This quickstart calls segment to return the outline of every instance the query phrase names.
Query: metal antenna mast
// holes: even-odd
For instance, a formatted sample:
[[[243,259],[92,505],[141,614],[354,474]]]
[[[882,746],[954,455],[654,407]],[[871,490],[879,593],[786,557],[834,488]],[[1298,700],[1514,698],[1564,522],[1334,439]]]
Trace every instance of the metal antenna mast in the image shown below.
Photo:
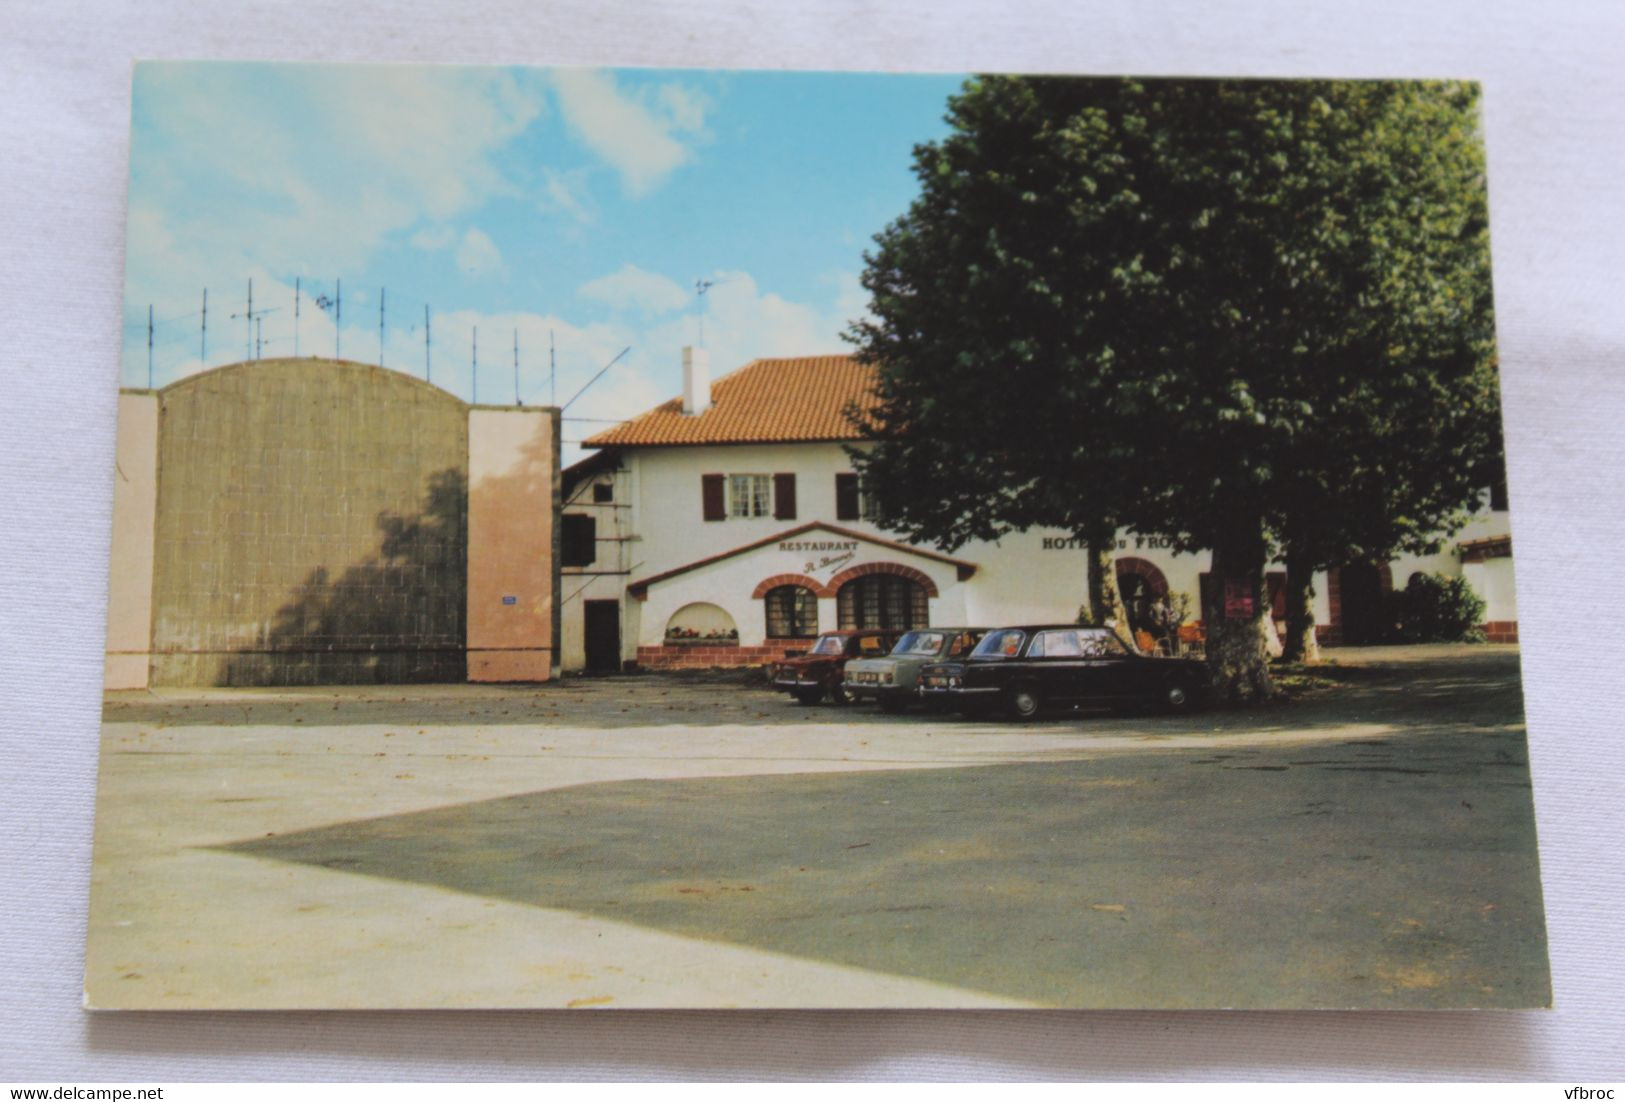
[[[379,354],[379,367],[383,367],[385,363],[385,309],[387,288],[380,287]]]
[[[153,306],[149,303],[148,330],[148,389],[152,389],[153,383],[153,358],[154,336]]]
[[[426,303],[424,307],[425,323],[425,373],[426,381],[432,382],[430,307]]]
[[[585,384],[576,393],[561,409],[561,413],[566,410],[592,385],[629,352],[631,346],[627,346],[605,365]]]
[[[207,306],[208,294],[207,288],[203,288],[200,336],[200,360],[206,364]]]
[[[523,406],[519,391],[519,344],[517,327],[515,328],[513,349],[514,353],[514,373],[513,377],[515,402],[516,406]]]
[[[252,278],[248,282],[247,312],[242,315],[230,315],[234,319],[240,316],[244,318],[247,329],[247,334],[245,354],[247,359],[254,360],[260,358],[263,344],[261,320],[266,314],[278,312],[278,308],[263,309],[256,311],[253,306],[252,287]],[[206,309],[206,291],[205,293],[205,311]]]
[[[300,349],[300,310],[301,282],[300,277],[296,277],[296,283],[294,305],[294,329],[293,340],[295,357],[299,357]]]
[[[342,310],[342,279],[335,279],[335,312],[336,316],[335,329],[335,359],[342,359],[341,350]]]
[[[554,331],[550,329],[549,334],[549,358],[550,362],[549,373],[549,406],[556,406],[556,355],[554,337]]]
[[[472,339],[471,378],[472,404],[478,405],[477,376],[477,327],[473,327]]]
[[[695,284],[696,294],[698,301],[699,347],[705,347],[705,336],[704,325],[706,309],[706,294],[713,287],[737,281],[738,275],[725,279],[696,279]]]

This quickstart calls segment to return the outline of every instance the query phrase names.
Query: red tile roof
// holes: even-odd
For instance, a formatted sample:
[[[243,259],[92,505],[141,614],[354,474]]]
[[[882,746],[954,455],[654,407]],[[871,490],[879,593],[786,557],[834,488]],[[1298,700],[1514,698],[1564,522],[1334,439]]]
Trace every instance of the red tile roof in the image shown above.
[[[698,415],[684,415],[679,396],[629,421],[583,440],[586,447],[649,446],[854,440],[862,437],[845,415],[849,406],[866,413],[875,407],[874,370],[845,355],[758,359],[712,383],[712,407]]]

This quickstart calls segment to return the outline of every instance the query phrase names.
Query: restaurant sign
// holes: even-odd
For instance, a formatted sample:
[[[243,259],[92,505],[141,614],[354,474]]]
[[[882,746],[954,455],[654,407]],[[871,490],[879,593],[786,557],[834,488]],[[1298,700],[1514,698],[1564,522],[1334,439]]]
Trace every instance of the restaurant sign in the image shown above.
[[[807,556],[802,563],[802,572],[811,575],[823,570],[833,570],[855,558],[858,540],[793,540],[779,542],[778,547],[780,551],[800,553]]]

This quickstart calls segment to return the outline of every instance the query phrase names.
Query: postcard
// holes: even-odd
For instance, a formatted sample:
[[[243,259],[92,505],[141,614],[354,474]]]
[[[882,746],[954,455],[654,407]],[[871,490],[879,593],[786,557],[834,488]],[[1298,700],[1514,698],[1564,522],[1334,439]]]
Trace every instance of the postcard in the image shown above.
[[[1551,999],[1523,701],[1494,326],[1480,97],[1472,81],[1210,80],[1123,77],[151,62],[135,68],[104,708],[85,985],[91,1009],[447,1008],[1541,1008]]]

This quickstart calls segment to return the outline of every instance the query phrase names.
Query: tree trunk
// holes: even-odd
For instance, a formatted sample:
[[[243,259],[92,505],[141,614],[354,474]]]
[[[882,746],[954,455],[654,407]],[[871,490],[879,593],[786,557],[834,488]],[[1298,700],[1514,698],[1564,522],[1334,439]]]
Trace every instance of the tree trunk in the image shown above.
[[[1088,595],[1090,616],[1093,626],[1111,627],[1124,642],[1134,648],[1132,632],[1116,580],[1113,552],[1116,541],[1115,533],[1098,533],[1091,537],[1086,537],[1088,549]]]
[[[1313,565],[1305,554],[1289,550],[1286,557],[1287,575],[1286,608],[1287,628],[1283,657],[1287,662],[1318,663],[1320,656],[1314,611]]]
[[[1216,698],[1236,703],[1267,700],[1276,692],[1268,665],[1267,635],[1274,632],[1264,578],[1266,548],[1261,525],[1251,531],[1222,537],[1213,549],[1210,571],[1213,581],[1202,610],[1207,632],[1207,660]],[[1227,617],[1227,589],[1241,599],[1251,596],[1251,614]],[[1238,599],[1231,611],[1239,612],[1241,603]]]

